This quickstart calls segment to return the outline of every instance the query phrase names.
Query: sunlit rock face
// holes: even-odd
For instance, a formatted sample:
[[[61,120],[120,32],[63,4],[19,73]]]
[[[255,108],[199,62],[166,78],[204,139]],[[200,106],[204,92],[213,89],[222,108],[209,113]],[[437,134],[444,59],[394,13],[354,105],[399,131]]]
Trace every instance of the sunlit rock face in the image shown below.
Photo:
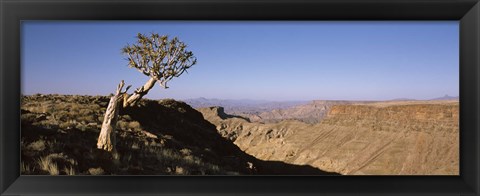
[[[233,116],[225,119],[226,115],[215,113],[219,109],[205,108],[199,109],[206,119],[216,126],[218,132],[223,136],[231,140],[244,151],[262,160],[273,160],[300,165],[310,165],[322,170],[351,175],[459,175],[459,100],[435,100],[433,101],[406,101],[337,103],[325,107],[325,114],[318,123],[313,124],[294,120],[284,120],[273,123],[250,122],[246,119]],[[312,109],[303,108],[308,112]]]

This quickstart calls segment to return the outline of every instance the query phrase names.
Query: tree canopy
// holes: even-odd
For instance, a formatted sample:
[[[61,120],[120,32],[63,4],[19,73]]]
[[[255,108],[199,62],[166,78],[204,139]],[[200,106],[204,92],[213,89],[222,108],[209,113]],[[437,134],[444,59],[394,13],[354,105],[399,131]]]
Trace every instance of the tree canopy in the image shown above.
[[[195,64],[197,60],[191,51],[186,50],[187,45],[175,37],[171,39],[166,35],[160,35],[152,32],[149,36],[138,33],[137,36],[137,43],[133,44],[129,44],[122,49],[122,52],[129,57],[127,58],[129,66],[135,68],[144,74],[156,80],[164,88],[168,88],[167,83],[169,81],[174,77],[178,77]]]

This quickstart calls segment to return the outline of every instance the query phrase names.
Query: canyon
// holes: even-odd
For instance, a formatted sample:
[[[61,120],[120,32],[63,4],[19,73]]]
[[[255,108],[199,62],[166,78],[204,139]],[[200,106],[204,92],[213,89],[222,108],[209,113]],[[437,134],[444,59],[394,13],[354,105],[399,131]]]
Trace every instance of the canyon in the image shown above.
[[[315,101],[309,104],[292,107],[297,111],[299,107],[303,107],[303,118],[290,120],[290,116],[302,116],[291,112],[285,112],[284,119],[278,119],[274,122],[265,122],[240,116],[226,114],[222,107],[197,108],[208,121],[215,125],[218,132],[224,137],[232,141],[242,150],[258,159],[280,161],[290,164],[301,165],[309,165],[328,172],[335,172],[346,175],[459,175],[459,100],[447,100],[436,100],[420,101],[414,100],[398,101],[355,102],[341,101]],[[280,111],[288,111],[288,108]]]

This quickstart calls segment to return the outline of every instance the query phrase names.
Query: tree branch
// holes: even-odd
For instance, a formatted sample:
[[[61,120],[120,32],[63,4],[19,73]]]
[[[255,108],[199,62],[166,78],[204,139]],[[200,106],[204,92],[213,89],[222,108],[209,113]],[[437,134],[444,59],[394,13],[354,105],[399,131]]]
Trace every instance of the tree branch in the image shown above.
[[[138,89],[131,95],[126,98],[124,98],[123,107],[132,106],[134,106],[142,97],[148,93],[150,89],[152,89],[157,80],[153,78],[150,78],[143,86]]]

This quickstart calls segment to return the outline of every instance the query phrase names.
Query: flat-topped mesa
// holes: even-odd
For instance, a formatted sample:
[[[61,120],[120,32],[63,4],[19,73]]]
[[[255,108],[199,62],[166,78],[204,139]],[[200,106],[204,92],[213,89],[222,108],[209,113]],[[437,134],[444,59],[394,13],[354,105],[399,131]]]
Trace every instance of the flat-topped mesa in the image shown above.
[[[381,122],[385,125],[394,125],[396,124],[404,126],[416,124],[427,127],[433,126],[439,128],[448,128],[457,131],[459,130],[453,127],[458,127],[459,111],[459,106],[458,102],[449,102],[447,103],[437,103],[433,104],[421,103],[403,103],[398,103],[394,105],[393,103],[384,103],[344,105],[336,105],[331,108],[326,119],[322,122],[325,124],[356,124],[360,126],[367,124],[372,124]],[[426,128],[425,131],[430,131],[435,130]],[[390,128],[398,128],[400,127],[392,126]]]

